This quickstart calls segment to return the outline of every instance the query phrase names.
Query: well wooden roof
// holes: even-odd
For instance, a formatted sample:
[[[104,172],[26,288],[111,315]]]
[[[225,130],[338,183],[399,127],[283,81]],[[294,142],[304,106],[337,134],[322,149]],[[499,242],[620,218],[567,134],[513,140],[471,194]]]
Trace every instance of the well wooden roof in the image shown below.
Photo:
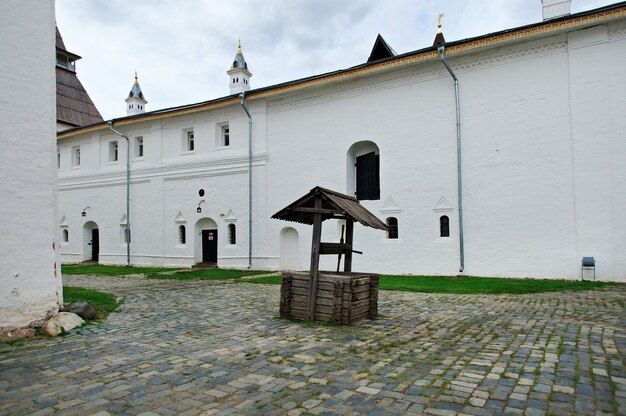
[[[314,214],[311,212],[301,212],[296,210],[296,208],[314,208],[315,197],[320,194],[322,198],[322,209],[335,211],[339,214],[334,214],[328,213],[322,214],[322,221],[340,216],[348,217],[366,226],[387,231],[388,226],[359,203],[356,198],[327,189],[320,187],[314,187],[310,192],[276,213],[272,218],[312,225],[314,221]]]

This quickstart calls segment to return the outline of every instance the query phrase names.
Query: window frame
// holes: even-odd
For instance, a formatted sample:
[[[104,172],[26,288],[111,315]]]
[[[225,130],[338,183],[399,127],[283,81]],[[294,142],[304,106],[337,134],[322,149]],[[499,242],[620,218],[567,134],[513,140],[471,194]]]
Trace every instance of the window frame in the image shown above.
[[[439,238],[450,238],[450,218],[449,216],[444,214],[439,216]],[[444,230],[446,231],[444,234]],[[445,217],[445,222],[444,220]],[[446,234],[448,235],[443,235]]]
[[[119,143],[117,140],[113,140],[109,142],[109,162],[112,163],[117,163],[119,160]]]
[[[178,227],[178,245],[186,245],[186,226],[183,224],[179,224]]]
[[[230,223],[227,225],[228,235],[228,241],[229,245],[233,246],[237,244],[237,237],[236,224],[234,223]]]
[[[81,149],[80,145],[78,146],[73,146],[72,149],[72,166],[73,168],[77,168],[81,166]]]
[[[144,137],[142,136],[137,136],[135,137],[134,138],[134,149],[135,159],[143,159],[144,155],[144,149],[145,151],[144,144]]]
[[[389,217],[386,219],[386,223],[389,229],[388,230],[387,235],[387,239],[393,240],[395,239],[399,239],[399,226],[397,217]],[[394,224],[391,223],[396,223]]]

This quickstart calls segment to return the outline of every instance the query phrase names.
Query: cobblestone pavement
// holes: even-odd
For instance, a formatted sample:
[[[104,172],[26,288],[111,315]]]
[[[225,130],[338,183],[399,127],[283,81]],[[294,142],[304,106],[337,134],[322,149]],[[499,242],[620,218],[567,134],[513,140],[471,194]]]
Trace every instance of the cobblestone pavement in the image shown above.
[[[283,415],[315,414],[370,415],[416,414],[437,415],[493,415],[502,414],[549,415],[626,414],[626,286],[601,291],[495,296],[420,294],[380,292],[380,318],[351,328],[304,324],[277,319],[279,287],[269,285],[150,281],[142,279],[67,277],[66,284],[105,289],[125,297],[125,305],[105,323],[89,325],[60,338],[38,338],[19,345],[0,344],[0,415],[42,414],[69,415],[106,414],[153,415]]]

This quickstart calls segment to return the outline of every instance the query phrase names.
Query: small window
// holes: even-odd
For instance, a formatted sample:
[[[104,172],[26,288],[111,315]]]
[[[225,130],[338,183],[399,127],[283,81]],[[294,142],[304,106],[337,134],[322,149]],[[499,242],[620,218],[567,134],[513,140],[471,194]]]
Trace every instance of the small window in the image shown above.
[[[228,232],[229,244],[234,245],[236,244],[236,225],[231,223],[231,224],[228,225]]]
[[[449,217],[445,215],[440,217],[440,237],[450,237],[449,222]]]
[[[109,161],[112,162],[117,162],[118,160],[118,143],[117,141],[113,141],[109,143]]]
[[[229,125],[225,125],[221,127],[221,142],[222,146],[227,147],[230,145],[229,134]]]
[[[185,225],[179,225],[178,230],[179,244],[186,244],[186,229]]]
[[[81,162],[81,151],[79,146],[73,148],[72,157],[72,165],[75,166],[80,166]]]
[[[144,156],[144,141],[143,137],[140,136],[135,138],[135,152],[136,158],[140,158]]]
[[[189,152],[191,152],[195,150],[195,137],[194,132],[193,130],[190,130],[186,131],[186,143],[185,150]]]
[[[61,167],[61,155],[59,151],[57,153],[57,169],[60,169]]]
[[[398,239],[398,222],[397,218],[393,217],[389,217],[388,219],[387,217],[387,224],[389,228],[388,233],[388,238],[391,239]]]
[[[62,231],[62,242],[64,243],[68,243],[69,241],[69,233],[67,228],[64,228]]]

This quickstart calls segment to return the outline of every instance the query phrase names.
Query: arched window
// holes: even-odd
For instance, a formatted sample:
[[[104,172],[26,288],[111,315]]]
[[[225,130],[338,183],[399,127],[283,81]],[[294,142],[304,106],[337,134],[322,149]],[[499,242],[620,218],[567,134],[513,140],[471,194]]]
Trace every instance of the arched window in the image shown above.
[[[388,233],[388,238],[391,239],[398,239],[398,222],[397,218],[393,217],[389,217],[388,219],[387,217],[387,224],[389,228]]]
[[[228,232],[229,244],[234,245],[236,244],[236,228],[235,224],[232,224],[232,223],[228,225]]]
[[[440,237],[449,237],[450,235],[449,222],[449,217],[445,215],[444,215],[440,217]]]
[[[69,242],[69,235],[68,228],[67,230],[66,228],[62,230],[62,241],[65,243]]]
[[[186,244],[186,227],[183,225],[179,225],[178,229],[179,239],[179,244]]]

